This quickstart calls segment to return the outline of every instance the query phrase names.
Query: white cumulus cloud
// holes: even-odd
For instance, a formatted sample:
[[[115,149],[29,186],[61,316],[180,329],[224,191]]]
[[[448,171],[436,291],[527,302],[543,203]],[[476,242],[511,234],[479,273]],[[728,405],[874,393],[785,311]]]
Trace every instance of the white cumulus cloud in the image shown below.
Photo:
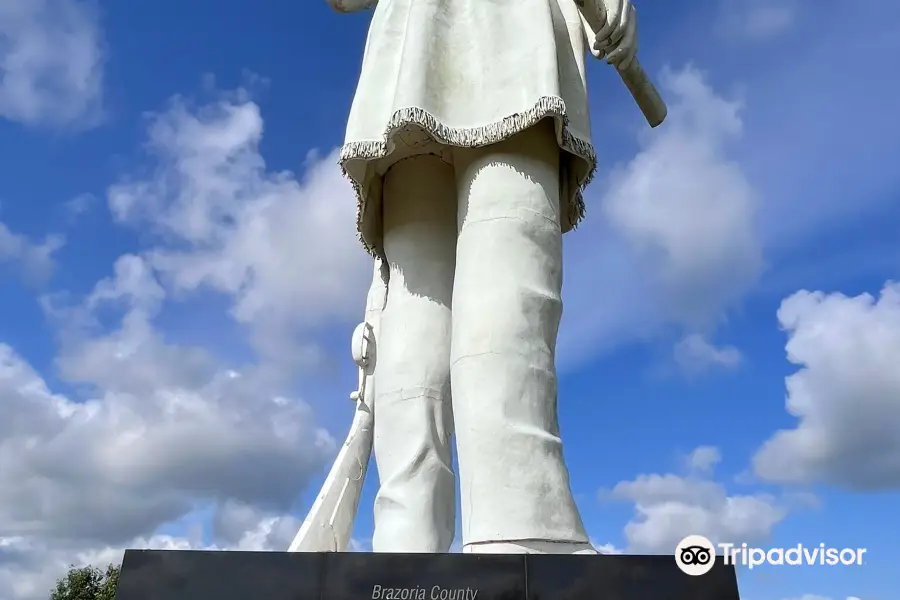
[[[34,241],[23,235],[14,232],[2,222],[0,222],[0,264],[12,265],[28,283],[44,283],[52,274],[55,264],[53,254],[62,247],[64,240],[59,236],[50,236],[41,241]]]
[[[52,374],[43,374],[18,351],[0,339],[0,599],[41,600],[69,565],[118,561],[125,547],[252,549],[285,549],[299,525],[296,503],[312,476],[321,474],[335,452],[335,442],[294,386],[298,355],[315,346],[316,327],[342,325],[361,316],[372,263],[355,238],[355,201],[332,156],[308,155],[303,177],[268,170],[258,148],[264,126],[258,107],[242,92],[221,95],[206,106],[178,98],[149,121],[150,177],[125,176],[108,190],[108,205],[120,223],[141,228],[141,246],[117,258],[110,273],[81,298],[59,289],[43,298],[43,306],[57,332],[59,347]],[[230,317],[248,329],[257,353],[238,365],[228,361],[214,344],[174,342],[160,324],[164,312],[189,295],[210,290],[230,299]],[[0,229],[0,257],[39,264],[53,252],[5,228]]]
[[[104,48],[96,7],[92,1],[76,0],[0,0],[0,116],[29,125],[80,127],[96,123],[100,117],[103,80]]]
[[[753,543],[766,539],[773,528],[788,515],[788,506],[775,497],[763,494],[748,495],[728,493],[724,486],[713,479],[713,468],[719,459],[718,450],[708,447],[700,447],[692,453],[687,462],[695,469],[686,475],[672,474],[643,474],[630,481],[620,482],[610,491],[601,495],[617,500],[634,503],[634,518],[624,527],[629,552],[667,554],[672,552],[679,541],[688,535],[703,535],[714,542]]]
[[[179,521],[201,505],[215,508],[212,535],[221,548],[278,547],[295,533],[299,521],[289,513],[310,477],[319,473],[333,454],[336,443],[326,431],[316,426],[311,408],[300,399],[285,395],[255,366],[231,369],[217,361],[206,349],[171,345],[152,323],[165,294],[141,258],[126,255],[117,262],[114,276],[98,283],[83,304],[55,309],[54,315],[62,321],[62,348],[58,359],[61,376],[83,388],[77,398],[55,391],[11,346],[0,344],[0,579],[0,598],[31,600],[45,596],[52,580],[71,562],[99,560],[100,553],[159,542],[158,528]],[[122,314],[113,329],[99,328],[95,315],[102,310]]]
[[[121,563],[125,549],[132,548],[164,550],[213,550],[280,551],[285,549],[296,530],[296,519],[289,516],[282,517],[256,513],[253,520],[243,523],[246,528],[237,538],[226,545],[215,543],[204,543],[201,539],[168,535],[139,536],[119,545],[105,545],[99,544],[86,548],[83,543],[59,542],[48,545],[39,539],[19,537],[0,537],[0,592],[5,600],[45,600],[58,577],[71,567],[98,566]]]
[[[145,253],[148,261],[174,293],[188,293],[207,288],[231,297],[233,318],[251,327],[257,349],[273,360],[304,353],[296,344],[297,333],[336,319],[356,319],[361,313],[372,264],[355,237],[355,200],[350,185],[340,176],[336,154],[308,156],[306,176],[300,181],[290,172],[269,172],[259,150],[264,128],[259,107],[241,90],[199,107],[175,97],[166,111],[153,115],[148,132],[148,144],[155,167],[151,178],[129,177],[110,187],[107,200],[118,221],[136,226],[149,226],[160,242]]]
[[[676,97],[672,120],[662,134],[646,137],[646,146],[630,163],[611,174],[603,206],[608,219],[636,250],[652,276],[672,318],[690,325],[704,322],[740,297],[759,275],[762,264],[760,244],[754,230],[755,191],[738,164],[727,158],[728,144],[741,135],[743,125],[739,115],[740,104],[717,96],[696,69],[688,68],[679,72],[666,72],[663,83]]]
[[[690,374],[700,373],[713,368],[735,369],[741,362],[742,356],[739,350],[732,346],[726,346],[718,347],[699,334],[689,334],[676,344],[674,351],[674,357],[677,364],[685,371]]]
[[[866,490],[894,488],[900,485],[900,366],[900,283],[887,283],[877,298],[868,294],[851,297],[838,293],[800,291],[784,300],[778,312],[779,322],[788,335],[787,358],[800,369],[786,379],[786,409],[797,421],[796,427],[777,432],[759,450],[754,458],[755,472],[766,479],[784,483],[826,482]]]
[[[758,193],[738,163],[730,157],[743,132],[740,102],[718,95],[700,71],[690,66],[677,71],[667,70],[660,82],[669,103],[670,115],[662,127],[641,133],[639,153],[601,178],[588,193],[596,195],[589,205],[600,202],[579,230],[566,236],[566,271],[575,274],[567,281],[565,294],[566,310],[560,344],[562,357],[568,361],[579,355],[582,360],[593,355],[597,350],[624,339],[652,335],[664,324],[675,324],[690,333],[708,332],[744,295],[756,282],[763,268],[762,247],[755,226]]]
[[[797,18],[800,10],[800,3],[795,0],[723,0],[720,6],[719,23],[720,32],[732,39],[739,39],[749,41],[766,41],[790,30]]]

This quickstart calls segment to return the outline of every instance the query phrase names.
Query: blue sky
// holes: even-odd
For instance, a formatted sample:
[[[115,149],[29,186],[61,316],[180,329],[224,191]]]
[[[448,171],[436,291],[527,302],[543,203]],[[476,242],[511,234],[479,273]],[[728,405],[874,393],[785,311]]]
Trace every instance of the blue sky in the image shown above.
[[[323,3],[210,1],[127,3],[68,0],[0,0],[0,301],[0,600],[37,600],[69,563],[118,561],[125,546],[284,549],[306,511],[349,424],[355,373],[347,349],[352,329],[362,317],[370,263],[355,239],[353,194],[335,164],[361,58],[369,15],[337,15]],[[701,0],[691,3],[640,3],[640,56],[670,103],[670,120],[650,132],[616,76],[602,62],[589,62],[589,87],[600,172],[588,192],[586,223],[566,238],[565,314],[560,338],[561,424],[572,480],[590,535],[610,551],[667,552],[687,533],[767,547],[802,544],[869,548],[864,567],[771,568],[739,573],[742,593],[748,600],[882,600],[900,592],[894,543],[900,483],[900,289],[893,282],[900,268],[900,123],[893,114],[900,88],[900,5],[884,0],[801,2],[797,0]],[[369,544],[375,477],[371,470],[355,534],[357,548]]]

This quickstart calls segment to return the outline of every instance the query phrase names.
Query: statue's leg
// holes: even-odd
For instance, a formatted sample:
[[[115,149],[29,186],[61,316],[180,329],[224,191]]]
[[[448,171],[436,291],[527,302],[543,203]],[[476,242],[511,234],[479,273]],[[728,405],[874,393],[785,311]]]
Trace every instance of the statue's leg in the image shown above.
[[[559,149],[549,120],[505,141],[488,147],[455,150],[454,158],[459,199],[457,258],[453,299],[451,369],[460,482],[463,542],[466,552],[535,552],[539,546],[563,553],[591,550],[571,490],[558,429],[555,349],[561,313],[562,245],[559,212]]]
[[[455,258],[456,224],[456,195],[453,169],[435,156],[421,156],[403,160],[392,167],[385,176],[383,200],[384,250],[390,270],[387,298],[377,342],[374,449],[380,484],[375,503],[374,552],[448,552],[454,536],[455,492],[451,448],[452,420],[449,373],[451,303]]]

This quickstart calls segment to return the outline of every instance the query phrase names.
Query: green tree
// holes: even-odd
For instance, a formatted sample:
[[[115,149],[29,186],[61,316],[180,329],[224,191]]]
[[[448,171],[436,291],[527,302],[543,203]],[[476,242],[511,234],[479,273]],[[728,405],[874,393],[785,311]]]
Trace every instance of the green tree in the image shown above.
[[[57,582],[50,596],[50,600],[114,600],[121,566],[109,565],[105,571],[93,566],[89,566],[77,568],[72,566],[65,576],[61,577]]]

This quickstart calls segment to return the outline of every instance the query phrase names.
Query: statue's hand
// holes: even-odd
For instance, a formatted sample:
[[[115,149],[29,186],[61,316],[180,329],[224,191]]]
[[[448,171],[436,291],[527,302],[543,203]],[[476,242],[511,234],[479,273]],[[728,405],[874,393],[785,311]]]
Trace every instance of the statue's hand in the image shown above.
[[[599,59],[606,59],[607,63],[615,66],[618,70],[623,71],[630,65],[637,52],[637,18],[635,9],[630,0],[586,0],[600,3],[605,8],[606,16],[606,25],[596,33],[592,46],[592,53]]]
[[[329,5],[337,12],[346,13],[356,12],[372,8],[377,4],[377,0],[327,0]]]

